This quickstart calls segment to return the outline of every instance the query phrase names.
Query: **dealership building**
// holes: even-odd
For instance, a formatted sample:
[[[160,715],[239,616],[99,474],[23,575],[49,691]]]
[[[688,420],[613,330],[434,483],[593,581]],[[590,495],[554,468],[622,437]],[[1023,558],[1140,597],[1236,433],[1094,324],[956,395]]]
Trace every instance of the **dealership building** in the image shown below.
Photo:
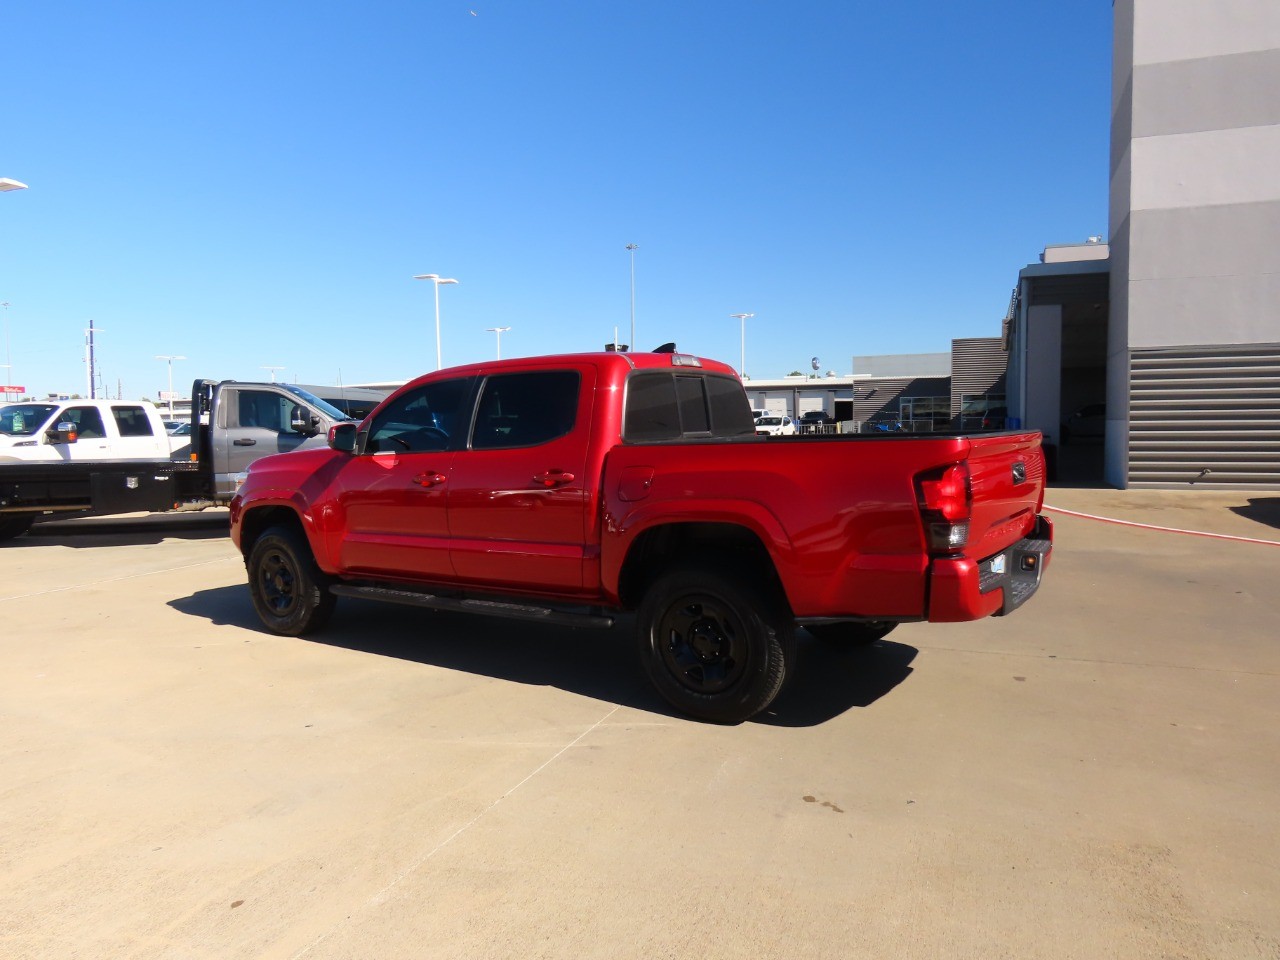
[[[1272,0],[1114,0],[1110,221],[1108,241],[1046,250],[1040,261],[1021,270],[1004,334],[1009,350],[1008,389],[1010,413],[1057,440],[1063,421],[1085,406],[1105,407],[1105,435],[1096,464],[1097,478],[1115,487],[1223,486],[1280,489],[1280,3]]]

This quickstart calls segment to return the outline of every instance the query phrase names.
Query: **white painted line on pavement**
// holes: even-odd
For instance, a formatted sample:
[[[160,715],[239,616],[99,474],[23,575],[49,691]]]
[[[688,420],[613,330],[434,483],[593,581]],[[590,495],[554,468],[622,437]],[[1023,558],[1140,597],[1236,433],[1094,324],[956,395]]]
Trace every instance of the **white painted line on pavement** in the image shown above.
[[[57,593],[83,589],[181,570],[241,559],[237,557],[225,557],[212,560],[199,562],[107,579],[85,583],[80,583],[27,594],[6,597],[0,595],[0,602],[38,597]]]
[[[619,710],[621,706],[615,706],[606,714],[564,746],[516,784],[506,790],[483,810],[448,837],[418,857],[385,886],[367,900],[363,908],[358,909],[327,931],[292,955],[291,960],[297,960],[309,953],[339,930],[350,924],[356,913],[373,906],[383,904],[395,888],[436,854],[473,826],[524,785],[540,773],[562,755],[598,728]]]

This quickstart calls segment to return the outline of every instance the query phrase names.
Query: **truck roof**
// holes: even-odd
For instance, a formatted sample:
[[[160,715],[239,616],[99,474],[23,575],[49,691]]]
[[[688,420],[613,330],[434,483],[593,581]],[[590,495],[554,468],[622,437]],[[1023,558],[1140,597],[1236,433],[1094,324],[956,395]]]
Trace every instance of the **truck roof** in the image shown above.
[[[620,371],[622,376],[630,370],[700,370],[704,372],[737,376],[736,371],[723,362],[681,353],[649,353],[604,351],[600,352],[536,356],[488,361],[436,370],[412,379],[403,386],[409,386],[444,376],[478,376],[565,364],[592,365],[598,369]]]

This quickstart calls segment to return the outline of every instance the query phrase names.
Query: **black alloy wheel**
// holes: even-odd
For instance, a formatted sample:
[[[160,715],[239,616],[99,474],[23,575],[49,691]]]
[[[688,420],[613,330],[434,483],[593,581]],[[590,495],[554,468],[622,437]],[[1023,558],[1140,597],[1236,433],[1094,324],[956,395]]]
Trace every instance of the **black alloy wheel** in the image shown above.
[[[300,533],[288,527],[276,526],[265,531],[254,545],[246,561],[253,604],[264,626],[273,633],[289,636],[299,636],[320,628],[328,620],[336,600],[325,587],[323,574],[319,571],[309,547]]]
[[[794,628],[784,604],[774,598],[775,591],[707,570],[704,566],[679,567],[656,580],[649,588],[637,614],[638,640],[643,666],[660,694],[681,712],[716,723],[740,723],[766,708],[780,692],[794,648]]]

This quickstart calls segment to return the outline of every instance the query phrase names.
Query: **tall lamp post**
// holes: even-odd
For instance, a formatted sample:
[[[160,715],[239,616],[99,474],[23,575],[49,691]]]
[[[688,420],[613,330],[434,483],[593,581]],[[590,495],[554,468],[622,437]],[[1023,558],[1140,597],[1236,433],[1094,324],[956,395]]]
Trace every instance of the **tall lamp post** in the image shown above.
[[[174,419],[173,402],[174,397],[173,384],[173,362],[186,360],[187,358],[181,355],[156,355],[154,359],[167,361],[168,369],[168,393],[167,395],[170,420]]]
[[[458,280],[450,278],[443,278],[436,274],[414,275],[415,280],[429,280],[433,282],[435,297],[435,326],[437,361],[437,370],[442,369],[441,330],[440,321],[439,286],[446,284],[458,284]]]
[[[85,329],[86,339],[86,357],[88,384],[88,395],[90,399],[96,399],[96,378],[94,333],[99,332],[106,332],[101,328],[93,327],[91,320],[90,326]]]
[[[740,336],[740,363],[739,374],[740,378],[746,379],[745,366],[745,320],[754,317],[754,313],[738,313],[729,316],[740,320],[741,329]]]
[[[8,315],[9,301],[0,302],[0,307],[3,311],[4,323],[5,367],[6,371],[5,382],[5,386],[10,386],[11,372],[12,368],[11,361],[9,341],[9,324]],[[6,390],[5,395],[6,401],[9,397],[9,392]]]
[[[270,375],[270,379],[272,383],[276,382],[275,375],[275,371],[287,369],[283,366],[264,365],[259,368],[269,371]]]
[[[11,372],[9,349],[8,317],[7,310],[9,303],[5,302],[1,305],[5,310],[5,357],[6,381],[10,378]],[[26,184],[10,178],[0,178],[0,192],[10,192],[28,188]]]
[[[5,308],[5,353],[6,385],[11,376],[11,359],[9,355],[9,341],[7,308],[10,305],[6,302],[1,305]],[[10,178],[0,178],[0,192],[10,192],[29,188],[26,184]],[[9,396],[6,391],[5,397]]]
[[[635,252],[638,247],[636,243],[630,243],[625,246],[630,254],[631,291],[630,303],[631,325],[630,332],[629,349],[634,351],[636,348],[635,329]]]
[[[499,326],[501,327],[490,328],[486,328],[486,332],[492,332],[496,334],[497,348],[496,358],[500,360],[501,358],[501,333],[511,330],[511,326]]]

